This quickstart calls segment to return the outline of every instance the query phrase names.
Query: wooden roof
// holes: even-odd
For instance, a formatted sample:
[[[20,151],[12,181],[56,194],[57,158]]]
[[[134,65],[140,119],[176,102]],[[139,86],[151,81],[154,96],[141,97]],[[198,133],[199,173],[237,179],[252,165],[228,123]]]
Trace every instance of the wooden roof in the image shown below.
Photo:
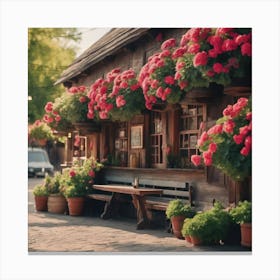
[[[106,57],[115,54],[118,50],[127,45],[135,41],[140,38],[143,34],[147,32],[150,28],[113,28],[96,42],[77,58],[73,62],[62,74],[60,78],[55,82],[55,85],[68,81],[84,72],[86,70],[102,60]]]

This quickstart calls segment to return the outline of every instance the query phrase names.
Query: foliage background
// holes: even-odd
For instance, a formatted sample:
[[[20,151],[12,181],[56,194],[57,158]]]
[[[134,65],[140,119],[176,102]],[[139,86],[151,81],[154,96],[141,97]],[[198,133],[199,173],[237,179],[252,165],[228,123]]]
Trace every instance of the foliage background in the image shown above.
[[[41,119],[44,114],[44,107],[47,101],[52,101],[62,93],[65,91],[62,84],[54,86],[54,82],[58,79],[61,74],[73,61],[77,50],[73,43],[74,42],[79,42],[81,38],[81,34],[79,33],[77,28],[28,28],[28,95],[32,97],[32,99],[28,104],[28,122],[32,123],[37,119]]]

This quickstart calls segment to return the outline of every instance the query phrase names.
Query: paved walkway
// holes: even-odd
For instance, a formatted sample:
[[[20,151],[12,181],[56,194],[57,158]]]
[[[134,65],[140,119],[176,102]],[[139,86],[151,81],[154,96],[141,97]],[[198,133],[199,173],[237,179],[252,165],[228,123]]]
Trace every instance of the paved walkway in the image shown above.
[[[208,252],[227,251],[231,253],[236,252],[249,254],[248,249],[237,246],[216,246],[212,247],[200,246],[193,246],[184,240],[180,240],[162,229],[144,230],[136,230],[136,221],[127,219],[109,220],[103,220],[98,217],[74,217],[67,215],[52,214],[47,212],[40,212],[30,211],[29,216],[28,247],[30,252],[47,252],[52,253],[58,252],[71,253],[84,252],[98,253],[141,253],[172,253],[201,252]]]

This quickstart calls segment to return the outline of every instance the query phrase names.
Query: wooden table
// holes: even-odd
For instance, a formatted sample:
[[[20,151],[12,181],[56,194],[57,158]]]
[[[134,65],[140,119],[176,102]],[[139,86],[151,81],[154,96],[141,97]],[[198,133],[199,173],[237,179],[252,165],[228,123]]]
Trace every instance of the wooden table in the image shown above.
[[[99,190],[108,192],[112,192],[112,196],[109,202],[105,204],[104,210],[101,216],[101,218],[105,219],[109,219],[116,210],[119,203],[119,198],[121,194],[128,194],[132,196],[132,200],[133,204],[137,211],[137,229],[151,228],[152,224],[151,221],[148,217],[147,212],[145,205],[145,197],[148,195],[157,194],[159,195],[163,193],[163,190],[159,189],[147,188],[136,188],[131,186],[109,185],[94,185],[93,188]]]

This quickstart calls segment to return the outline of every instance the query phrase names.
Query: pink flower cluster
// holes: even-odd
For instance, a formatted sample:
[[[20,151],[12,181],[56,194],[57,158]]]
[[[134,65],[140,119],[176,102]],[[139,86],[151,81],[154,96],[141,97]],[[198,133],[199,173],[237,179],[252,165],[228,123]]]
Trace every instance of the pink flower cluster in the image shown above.
[[[146,108],[151,110],[153,106],[157,101],[157,100],[166,101],[168,98],[170,96],[176,92],[177,82],[174,76],[175,72],[175,66],[174,59],[184,54],[186,48],[175,49],[176,45],[176,40],[173,38],[171,38],[162,43],[161,48],[161,52],[155,54],[148,58],[148,62],[143,66],[139,74],[138,80],[143,90],[145,101]]]
[[[213,154],[219,150],[219,145],[224,143],[220,139],[227,138],[232,139],[231,142],[236,144],[239,148],[241,155],[246,157],[250,154],[252,145],[252,111],[246,112],[245,116],[241,115],[243,111],[248,104],[248,98],[239,98],[237,102],[233,105],[228,105],[223,111],[223,115],[225,119],[222,123],[217,124],[210,128],[207,132],[205,130],[198,140],[197,145],[199,149],[203,148],[202,157],[205,165],[209,166],[213,164]],[[195,166],[201,165],[201,155],[192,155],[191,160]],[[226,136],[222,136],[224,132]]]
[[[71,94],[75,94],[84,93],[86,91],[86,87],[84,86],[74,86],[70,88],[69,87],[68,92]]]
[[[203,77],[206,77],[210,82],[212,78],[220,79],[221,84],[222,82],[220,75],[225,74],[229,75],[235,71],[237,72],[243,57],[251,57],[252,53],[251,48],[252,48],[251,43],[252,37],[251,32],[247,34],[238,34],[241,32],[233,28],[190,28],[182,37],[180,43],[180,48],[186,48],[185,54],[192,57],[192,61],[193,67],[197,68],[201,73]],[[186,88],[190,82],[184,76],[185,80],[182,77],[183,70],[186,71],[185,66],[182,62],[182,60],[177,60],[175,77],[181,85],[182,89]],[[213,81],[217,83],[217,80]]]
[[[188,45],[188,51],[195,49],[194,54],[193,63],[194,67],[203,66],[207,65],[208,63],[213,66],[208,68],[207,74],[210,76],[221,73],[228,73],[232,67],[237,69],[239,65],[237,58],[233,56],[229,57],[227,61],[223,61],[222,58],[219,62],[219,57],[224,55],[226,53],[230,55],[237,55],[237,52],[241,53],[242,56],[251,56],[251,33],[245,34],[240,34],[235,31],[234,28],[219,28],[215,29],[205,28],[195,28],[189,30],[183,37],[181,41],[181,46]],[[238,51],[235,53],[230,53],[234,51]],[[207,43],[207,47],[205,47],[205,43]]]
[[[84,103],[88,102],[88,98],[86,94],[87,88],[84,86],[80,86],[76,87],[74,86],[68,89],[68,93],[71,94],[81,96],[79,97],[79,101],[80,103]]]
[[[130,69],[123,72],[117,67],[107,74],[105,79],[100,78],[93,83],[88,94],[90,100],[88,104],[88,112],[87,117],[92,120],[97,112],[100,119],[109,119],[109,113],[114,109],[120,108],[125,106],[128,101],[126,97],[133,92],[137,90],[140,86],[136,78],[134,70]]]
[[[43,121],[48,124],[55,126],[60,122],[61,118],[61,117],[58,112],[53,109],[53,103],[51,102],[47,102],[47,104],[45,106],[45,111],[46,113],[43,117]]]
[[[45,106],[45,110],[46,114],[43,117],[44,122],[45,122],[54,128],[56,128],[62,118],[61,117],[60,112],[54,109],[54,103],[52,102],[47,102],[47,103]],[[79,102],[81,103],[85,103],[88,102],[88,97],[86,96],[86,92],[87,88],[84,86],[79,86],[77,87],[72,87],[68,89],[68,94],[72,96],[71,97],[75,98],[79,98]]]
[[[87,116],[89,119],[93,119],[97,116],[94,115],[97,113],[99,118],[102,119],[108,119],[109,117],[109,113],[113,108],[113,103],[112,105],[113,100],[109,98],[109,94],[113,87],[113,82],[116,77],[120,72],[120,68],[116,68],[107,74],[105,79],[101,78],[97,79],[91,86],[89,91],[88,96],[90,100],[88,104],[88,111]]]

